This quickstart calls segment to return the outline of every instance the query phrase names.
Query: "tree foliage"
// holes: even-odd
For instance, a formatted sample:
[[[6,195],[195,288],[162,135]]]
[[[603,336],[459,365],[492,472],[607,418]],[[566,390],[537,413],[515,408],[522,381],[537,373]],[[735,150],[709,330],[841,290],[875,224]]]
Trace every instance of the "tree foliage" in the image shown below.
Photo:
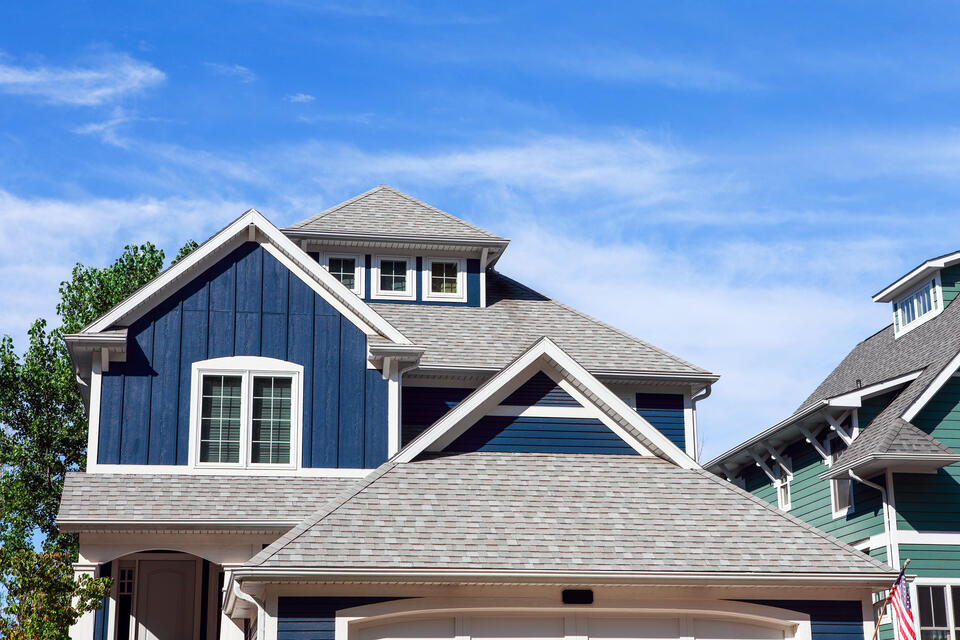
[[[61,300],[57,307],[60,326],[49,331],[45,319],[34,321],[28,333],[28,344],[21,355],[9,334],[0,339],[0,492],[3,502],[0,525],[0,621],[3,638],[66,639],[70,620],[87,604],[97,603],[102,594],[104,581],[74,582],[71,562],[77,551],[76,535],[59,533],[54,522],[66,472],[84,468],[86,458],[87,420],[71,362],[62,337],[79,331],[160,273],[164,260],[163,251],[148,243],[138,246],[127,246],[115,263],[103,268],[75,265],[70,280],[62,283],[59,290]],[[178,254],[178,260],[198,246],[192,240]],[[27,615],[30,623],[16,623],[20,615]],[[41,540],[39,552],[34,547],[37,540]]]

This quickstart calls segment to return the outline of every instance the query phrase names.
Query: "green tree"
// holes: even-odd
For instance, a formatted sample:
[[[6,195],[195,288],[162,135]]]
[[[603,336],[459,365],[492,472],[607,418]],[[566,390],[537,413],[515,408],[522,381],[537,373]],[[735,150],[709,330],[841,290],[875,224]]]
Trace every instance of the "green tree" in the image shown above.
[[[165,261],[163,251],[148,243],[138,246],[128,246],[114,264],[101,268],[75,265],[70,280],[60,284],[59,327],[48,331],[46,320],[35,320],[28,333],[28,345],[20,356],[9,334],[0,339],[0,495],[4,501],[0,521],[0,608],[0,631],[13,629],[11,620],[26,612],[60,611],[57,623],[63,623],[79,612],[70,602],[78,598],[78,606],[98,602],[97,593],[102,590],[103,581],[74,582],[71,563],[77,552],[77,537],[72,534],[62,534],[56,529],[55,518],[66,472],[84,468],[86,458],[87,420],[70,360],[62,336],[80,330],[159,274]],[[57,639],[67,638],[67,625],[55,632],[56,625],[38,613],[32,627],[18,626],[20,635],[2,637]],[[178,260],[197,246],[192,240],[178,254]],[[42,540],[38,554],[33,544],[36,539]]]

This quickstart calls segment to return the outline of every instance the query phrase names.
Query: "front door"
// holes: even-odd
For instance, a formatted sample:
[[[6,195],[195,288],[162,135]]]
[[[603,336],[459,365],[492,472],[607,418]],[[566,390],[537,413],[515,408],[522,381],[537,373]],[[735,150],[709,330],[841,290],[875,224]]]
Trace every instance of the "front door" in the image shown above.
[[[141,560],[138,565],[139,571],[136,600],[137,640],[180,640],[194,638],[195,630],[195,604],[196,562],[192,560]]]

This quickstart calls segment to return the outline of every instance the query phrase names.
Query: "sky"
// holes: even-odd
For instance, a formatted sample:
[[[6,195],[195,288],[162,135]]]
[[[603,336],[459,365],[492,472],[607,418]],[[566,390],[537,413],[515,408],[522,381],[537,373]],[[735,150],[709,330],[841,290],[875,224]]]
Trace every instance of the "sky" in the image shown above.
[[[960,4],[915,2],[430,3],[251,0],[231,2],[10,2],[0,4],[0,291],[0,329],[21,344],[34,317],[54,318],[58,286],[76,262],[98,266],[114,260],[126,244],[152,241],[172,255],[188,238],[201,241],[252,206],[282,227],[384,182],[513,241],[498,270],[722,376],[698,411],[706,460],[789,415],[855,344],[889,323],[890,308],[871,302],[871,295],[925,259],[960,249],[960,39]]]

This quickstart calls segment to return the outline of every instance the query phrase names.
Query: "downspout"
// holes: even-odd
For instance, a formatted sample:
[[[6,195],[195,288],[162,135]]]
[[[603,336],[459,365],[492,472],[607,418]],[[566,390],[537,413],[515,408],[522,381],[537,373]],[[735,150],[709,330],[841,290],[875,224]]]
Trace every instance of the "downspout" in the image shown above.
[[[708,384],[700,394],[693,396],[690,400],[692,412],[692,428],[694,443],[694,448],[696,460],[699,464],[700,451],[698,449],[698,433],[697,420],[696,405],[698,401],[705,399],[711,395],[713,386]]]
[[[233,592],[236,597],[252,604],[256,607],[257,615],[258,636],[261,634],[264,627],[265,617],[265,608],[263,604],[251,595],[243,591],[242,590],[238,581],[232,581]]]
[[[855,474],[851,469],[846,472],[850,478],[868,487],[873,488],[880,492],[883,505],[884,522],[887,540],[887,564],[893,566],[894,559],[893,546],[893,530],[890,524],[890,511],[886,488],[881,485],[863,479]]]

